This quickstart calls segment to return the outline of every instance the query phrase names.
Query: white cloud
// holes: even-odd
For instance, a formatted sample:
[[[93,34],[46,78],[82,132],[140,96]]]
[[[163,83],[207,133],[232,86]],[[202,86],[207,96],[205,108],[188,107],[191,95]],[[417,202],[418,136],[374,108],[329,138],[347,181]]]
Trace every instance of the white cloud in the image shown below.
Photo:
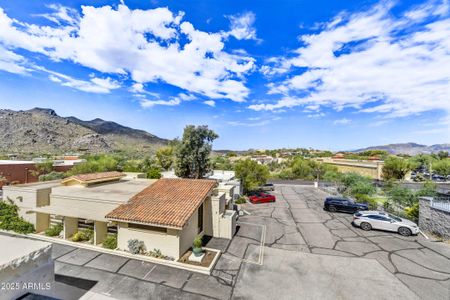
[[[214,107],[215,107],[215,101],[211,100],[206,100],[208,101],[204,101],[203,103],[209,106]]]
[[[230,30],[225,35],[234,37],[239,40],[258,40],[256,33],[256,29],[253,26],[256,18],[254,12],[247,12],[235,15],[227,16],[230,21]]]
[[[54,82],[64,86],[70,87],[81,91],[95,93],[109,93],[115,89],[120,88],[120,84],[108,77],[104,78],[93,77],[88,81],[76,79],[70,76],[66,75],[40,67],[36,69],[45,72],[49,74],[49,79]]]
[[[433,110],[450,111],[450,21],[448,9],[448,1],[432,1],[420,6],[414,7],[403,16],[398,18],[393,17],[390,2],[383,2],[368,11],[351,14],[340,14],[315,34],[300,36],[303,46],[295,50],[295,55],[291,58],[273,58],[262,70],[266,75],[287,75],[284,80],[269,85],[269,93],[282,95],[282,98],[274,103],[255,104],[248,107],[254,110],[274,110],[302,105],[329,106],[339,111],[346,107],[350,107],[362,112],[383,114],[390,117],[405,116]],[[298,71],[300,68],[307,71]]]
[[[21,74],[25,74],[29,72],[30,70],[25,66],[26,60],[24,57],[6,49],[0,44],[0,70],[1,70],[12,73]]]
[[[344,118],[336,120],[332,123],[335,125],[347,125],[351,123],[351,120],[346,118]]]
[[[36,15],[36,16],[40,16],[45,18],[59,25],[62,24],[71,24],[73,25],[78,23],[80,17],[77,10],[63,6],[59,4],[51,4],[46,6],[53,11],[50,13]]]
[[[0,44],[10,49],[22,49],[45,55],[55,61],[70,61],[103,73],[125,75],[138,83],[161,82],[213,99],[223,98],[243,103],[250,92],[244,83],[243,77],[254,68],[254,59],[246,55],[224,51],[224,41],[226,37],[221,33],[210,33],[196,30],[192,24],[181,19],[185,15],[181,12],[174,14],[167,8],[159,8],[146,10],[130,9],[123,3],[116,7],[106,6],[100,7],[82,6],[80,15],[76,17],[71,9],[60,6],[51,7],[53,12],[43,16],[54,21],[55,26],[41,26],[26,23],[10,18],[0,7]]]
[[[259,120],[257,122],[253,121],[248,122],[240,121],[232,121],[226,122],[229,124],[227,125],[235,126],[254,127],[258,127],[270,124],[281,119],[280,117],[275,117],[273,118],[268,118],[261,120],[257,119]]]
[[[140,103],[143,108],[150,108],[158,105],[165,106],[176,106],[180,104],[182,102],[180,98],[174,97],[172,99],[168,100],[154,100],[142,99]]]

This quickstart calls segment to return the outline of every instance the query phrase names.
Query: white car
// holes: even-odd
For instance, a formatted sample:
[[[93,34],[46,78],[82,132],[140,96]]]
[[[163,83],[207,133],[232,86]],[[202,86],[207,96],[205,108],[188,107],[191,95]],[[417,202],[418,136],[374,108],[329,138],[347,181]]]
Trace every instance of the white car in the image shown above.
[[[419,232],[419,227],[415,223],[411,221],[385,212],[377,211],[361,211],[354,214],[353,220],[353,224],[360,227],[362,229],[368,231],[372,229],[376,229],[389,231],[396,232],[403,236],[417,235]]]

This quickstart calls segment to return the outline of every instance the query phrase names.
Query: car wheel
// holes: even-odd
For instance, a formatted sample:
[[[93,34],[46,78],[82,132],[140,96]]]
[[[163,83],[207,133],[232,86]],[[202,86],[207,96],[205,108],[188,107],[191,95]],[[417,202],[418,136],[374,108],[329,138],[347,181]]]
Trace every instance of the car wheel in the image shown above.
[[[331,205],[332,206],[329,206],[328,210],[331,212],[336,212],[337,211],[336,207]]]
[[[366,222],[362,222],[360,225],[360,228],[366,231],[370,231],[372,228],[371,224],[370,224]]]
[[[400,227],[398,230],[398,233],[403,236],[411,236],[412,234],[411,230],[408,228],[404,227]]]

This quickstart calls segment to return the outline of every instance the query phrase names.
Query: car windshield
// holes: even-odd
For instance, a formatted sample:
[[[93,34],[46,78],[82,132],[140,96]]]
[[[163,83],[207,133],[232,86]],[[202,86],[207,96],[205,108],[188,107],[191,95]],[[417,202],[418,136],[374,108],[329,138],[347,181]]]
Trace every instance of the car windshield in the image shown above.
[[[396,216],[389,214],[388,215],[389,217],[394,220],[398,222],[401,222],[402,220],[402,219]]]

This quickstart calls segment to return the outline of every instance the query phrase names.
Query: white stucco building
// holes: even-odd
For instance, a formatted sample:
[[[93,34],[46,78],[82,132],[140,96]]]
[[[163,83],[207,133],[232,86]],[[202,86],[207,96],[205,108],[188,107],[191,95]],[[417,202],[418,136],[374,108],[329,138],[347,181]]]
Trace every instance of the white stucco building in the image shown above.
[[[157,180],[143,179],[117,172],[106,172],[73,176],[60,181],[19,185],[4,187],[4,198],[14,202],[19,208],[19,214],[34,225],[37,232],[42,232],[57,222],[63,224],[62,238],[68,239],[81,229],[90,228],[94,231],[94,245],[100,245],[108,234],[117,233],[119,249],[127,250],[129,239],[142,240],[148,250],[159,249],[164,255],[179,259],[191,246],[196,235],[206,235],[223,238],[230,238],[234,235],[236,226],[236,213],[228,209],[234,194],[234,186],[221,184],[217,180],[205,179],[190,179],[164,178]]]

